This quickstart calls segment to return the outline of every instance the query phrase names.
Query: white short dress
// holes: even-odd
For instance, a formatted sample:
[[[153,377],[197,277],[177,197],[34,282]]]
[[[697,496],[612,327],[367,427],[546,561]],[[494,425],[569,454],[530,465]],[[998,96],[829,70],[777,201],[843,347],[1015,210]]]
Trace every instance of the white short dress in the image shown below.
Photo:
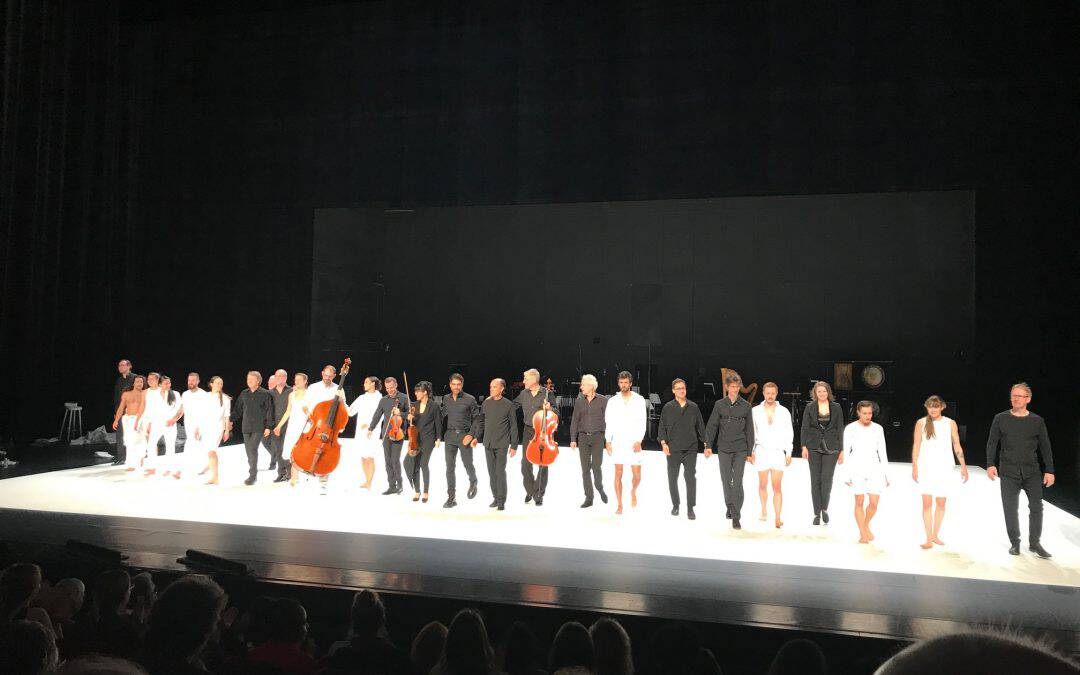
[[[918,469],[917,489],[920,494],[942,497],[949,497],[959,484],[960,478],[956,471],[952,446],[952,420],[944,416],[935,421],[927,419],[927,423],[933,423],[934,438],[926,438],[924,429],[921,440],[917,465]]]
[[[290,411],[284,434],[282,457],[287,460],[291,459],[291,452],[308,423],[308,414],[304,412],[305,407],[312,407],[307,400],[307,389],[299,390],[294,388],[290,395]]]
[[[612,445],[611,463],[622,465],[638,466],[642,464],[643,451],[634,452],[634,444],[642,441],[646,431],[647,409],[645,400],[639,393],[631,391],[629,397],[624,397],[620,392],[609,397],[605,409],[605,440]]]
[[[382,443],[378,433],[373,433],[371,438],[367,437],[367,426],[370,422],[380,401],[383,397],[379,392],[366,392],[355,399],[348,409],[349,415],[357,417],[355,437],[348,445],[357,451],[361,459],[373,459],[382,453]]]
[[[769,413],[763,401],[752,409],[752,419],[754,426],[754,452],[755,458],[754,469],[759,472],[764,472],[769,470],[784,471],[787,465],[786,459],[791,456],[793,440],[793,427],[790,413],[782,404],[776,403],[772,410],[772,420],[769,419]]]
[[[850,485],[855,494],[881,494],[887,486],[887,471],[888,461],[883,428],[878,424],[872,422],[868,427],[857,421],[849,424],[845,427],[843,439],[845,483]]]

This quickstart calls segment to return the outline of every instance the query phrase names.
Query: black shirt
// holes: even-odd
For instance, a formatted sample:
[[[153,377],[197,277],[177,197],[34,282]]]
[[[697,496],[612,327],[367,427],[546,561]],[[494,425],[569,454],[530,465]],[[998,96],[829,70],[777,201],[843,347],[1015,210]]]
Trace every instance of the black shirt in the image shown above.
[[[520,392],[513,402],[521,409],[524,428],[526,432],[532,427],[534,414],[538,411],[542,409],[545,399],[546,390],[542,387],[537,390],[534,396],[527,388]]]
[[[1000,474],[1013,478],[1019,478],[1038,473],[1054,473],[1052,451],[1044,419],[1040,416],[1030,412],[1025,416],[1014,416],[1009,410],[995,415],[989,433],[987,445],[987,465],[997,467]]]
[[[602,395],[596,394],[591,401],[582,393],[576,398],[571,418],[570,433],[571,442],[577,443],[579,434],[583,433],[596,434],[602,434],[606,431],[605,416],[606,406],[608,398]]]
[[[433,448],[436,442],[443,439],[443,417],[439,405],[433,400],[429,400],[423,412],[420,411],[420,404],[416,402],[416,412],[412,424],[417,427],[420,448],[426,450]]]
[[[468,432],[471,428],[477,414],[478,407],[475,397],[465,392],[461,392],[456,399],[451,395],[442,396],[441,410],[445,418],[445,429],[449,431]]]
[[[397,405],[402,415],[402,430],[407,429],[408,423],[406,417],[408,413],[410,405],[409,399],[405,393],[399,390],[393,397],[388,395],[383,397],[378,404],[372,419],[369,425],[369,429],[375,429],[378,425],[379,429],[379,438],[384,438],[386,429],[392,409]]]
[[[136,376],[132,371],[129,371],[126,377],[122,376],[118,377],[114,385],[113,410],[114,411],[118,408],[123,393],[133,387],[133,383]]]
[[[273,404],[268,390],[260,387],[254,391],[246,387],[236,398],[232,408],[230,417],[233,422],[242,421],[241,433],[260,433],[274,426],[273,417]]]
[[[516,420],[516,407],[514,403],[504,397],[497,399],[492,398],[484,399],[470,434],[487,448],[494,448],[517,447],[519,443],[519,438]]]
[[[739,396],[733,404],[727,395],[715,403],[706,428],[705,441],[706,447],[720,452],[752,454],[754,445],[754,431],[751,405]]]
[[[696,451],[705,439],[705,425],[699,408],[694,402],[687,399],[684,406],[680,406],[677,400],[673,399],[664,405],[660,416],[658,432],[658,440],[666,442],[672,451]]]
[[[280,422],[284,415],[288,406],[289,396],[292,391],[292,387],[286,385],[279,394],[276,388],[269,390],[273,405],[273,423],[275,426]]]

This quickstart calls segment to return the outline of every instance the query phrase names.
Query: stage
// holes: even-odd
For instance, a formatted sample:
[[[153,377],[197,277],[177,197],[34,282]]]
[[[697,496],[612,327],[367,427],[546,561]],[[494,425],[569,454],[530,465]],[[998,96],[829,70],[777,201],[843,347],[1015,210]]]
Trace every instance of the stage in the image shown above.
[[[414,504],[407,484],[404,495],[382,496],[385,474],[379,457],[372,491],[360,490],[359,460],[349,449],[323,496],[316,481],[274,484],[270,472],[261,471],[256,486],[241,485],[247,469],[242,445],[222,447],[221,486],[207,486],[188,466],[182,479],[147,477],[108,464],[0,480],[0,534],[6,539],[60,543],[72,538],[121,549],[136,566],[173,568],[185,549],[194,548],[248,563],[258,576],[290,582],[378,588],[388,591],[758,625],[912,639],[963,626],[1003,626],[1050,634],[1076,652],[1080,642],[1080,519],[1045,502],[1043,543],[1055,558],[1041,561],[1025,549],[1020,557],[1008,556],[998,488],[979,467],[950,500],[941,536],[947,545],[924,552],[920,501],[907,464],[890,464],[890,481],[872,525],[876,538],[871,545],[858,544],[850,491],[838,481],[834,487],[828,527],[811,525],[808,470],[805,460],[794,460],[784,480],[784,528],[774,528],[770,494],[768,521],[758,521],[757,472],[747,467],[742,531],[733,531],[725,517],[717,460],[699,455],[697,521],[671,516],[664,456],[657,451],[645,451],[638,508],[629,508],[629,467],[625,474],[625,514],[615,515],[612,464],[604,462],[604,480],[611,503],[580,509],[583,496],[577,451],[564,447],[552,469],[543,507],[524,503],[518,456],[508,462],[509,497],[506,512],[489,509],[490,496],[482,453],[478,452],[479,495],[466,500],[467,476],[458,461],[458,507],[444,510],[445,474],[441,448],[432,456],[432,501]],[[1026,504],[1021,498],[1021,523],[1026,530]]]

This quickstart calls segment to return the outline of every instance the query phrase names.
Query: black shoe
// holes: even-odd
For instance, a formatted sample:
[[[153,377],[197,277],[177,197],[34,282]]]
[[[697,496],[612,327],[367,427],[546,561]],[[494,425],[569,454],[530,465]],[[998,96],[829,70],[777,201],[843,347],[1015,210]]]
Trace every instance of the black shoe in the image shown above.
[[[814,519],[813,520],[813,525],[817,526],[821,524],[821,519],[820,515],[815,515]]]
[[[498,500],[493,500],[489,506],[489,508],[495,508],[499,506],[499,504]]]
[[[272,461],[267,469],[272,471],[277,469],[277,463]]]
[[[732,525],[733,529],[737,530],[741,530],[741,524],[739,519],[733,517],[733,521]]]
[[[678,516],[679,514],[680,508],[678,505],[674,505],[671,511],[671,515],[674,516]]]
[[[822,510],[821,515],[821,519],[824,524],[828,524],[829,522],[829,516],[827,511],[826,510]]]
[[[273,482],[276,483],[284,482],[288,480],[289,480],[289,478],[283,475],[278,475],[274,480]]]
[[[694,511],[692,507],[688,509],[688,513],[687,511],[688,519],[691,520],[696,520],[696,516]]]
[[[543,505],[543,498],[544,497],[540,496],[535,499],[535,504],[538,508],[539,507]]]
[[[1029,551],[1033,552],[1040,558],[1045,559],[1049,559],[1053,556],[1043,548],[1040,543],[1033,543],[1029,545]]]
[[[502,511],[506,510],[505,509],[505,504],[501,503],[497,505],[497,510]]]
[[[125,461],[125,460],[120,458],[116,458],[115,460],[110,463],[114,466],[124,465]]]
[[[471,481],[469,489],[467,493],[467,499],[473,499],[477,494],[477,483]]]
[[[451,495],[446,501],[443,506],[443,508],[454,508],[457,504],[455,498]]]
[[[403,492],[403,487],[399,484],[395,489],[393,493],[394,494],[402,494]]]
[[[249,486],[253,485],[256,481],[256,477],[249,477],[244,481],[244,485]]]
[[[732,519],[732,513],[730,508],[729,507],[726,511],[726,519]]]
[[[1016,556],[1020,556],[1020,551],[1019,544],[1013,544],[1008,551],[1010,555]]]
[[[580,508],[588,508],[592,506],[593,505],[593,501],[591,499],[587,499],[582,503]]]
[[[608,504],[608,497],[605,492],[601,489],[598,489],[598,493],[602,502],[606,504],[607,502]]]
[[[382,493],[380,494],[385,495],[391,495],[396,493],[394,486],[390,486]]]
[[[532,500],[532,495],[528,493],[525,497],[524,502],[527,504],[531,502]]]

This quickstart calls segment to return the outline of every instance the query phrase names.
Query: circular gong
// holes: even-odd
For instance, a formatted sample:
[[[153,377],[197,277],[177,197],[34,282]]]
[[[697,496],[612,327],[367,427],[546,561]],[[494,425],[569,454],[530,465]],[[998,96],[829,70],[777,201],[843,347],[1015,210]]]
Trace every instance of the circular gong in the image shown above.
[[[885,372],[883,368],[875,364],[871,364],[864,367],[861,372],[861,379],[866,386],[871,389],[878,389],[884,384],[885,378]]]

